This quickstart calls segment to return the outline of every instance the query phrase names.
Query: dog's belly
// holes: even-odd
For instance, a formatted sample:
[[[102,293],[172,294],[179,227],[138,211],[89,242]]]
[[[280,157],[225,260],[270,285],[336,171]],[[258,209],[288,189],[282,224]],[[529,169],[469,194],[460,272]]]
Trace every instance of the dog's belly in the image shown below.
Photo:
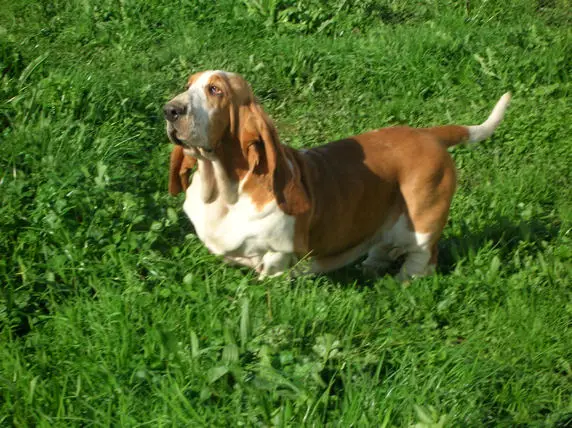
[[[275,201],[271,201],[259,210],[254,204],[249,196],[245,194],[240,195],[236,203],[228,204],[219,196],[210,203],[204,203],[201,193],[200,175],[195,174],[191,184],[186,193],[186,197],[183,208],[192,223],[198,236],[208,249],[215,254],[224,256],[237,263],[252,267],[259,264],[265,254],[270,252],[281,253],[294,253],[294,231],[295,219],[281,211]]]
[[[313,264],[309,271],[315,273],[320,273],[332,271],[354,262],[364,255],[369,255],[363,263],[363,265],[378,268],[388,268],[391,262],[408,253],[419,253],[427,252],[427,244],[429,241],[430,234],[418,233],[411,230],[408,225],[410,221],[405,214],[401,214],[397,219],[390,219],[376,232],[358,244],[334,256],[321,257],[313,259]]]

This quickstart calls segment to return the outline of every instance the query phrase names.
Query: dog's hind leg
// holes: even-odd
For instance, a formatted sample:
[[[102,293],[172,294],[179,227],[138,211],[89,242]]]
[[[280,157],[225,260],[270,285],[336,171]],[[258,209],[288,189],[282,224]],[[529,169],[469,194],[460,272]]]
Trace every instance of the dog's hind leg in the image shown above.
[[[418,277],[427,275],[434,272],[434,266],[430,262],[432,258],[432,233],[422,233],[414,232],[414,241],[408,246],[405,260],[399,272],[396,276],[396,280],[403,281],[411,277]]]
[[[406,255],[404,263],[396,279],[404,280],[410,277],[428,275],[435,271],[437,259],[437,243],[446,224],[448,218],[450,206],[455,189],[456,173],[451,159],[447,153],[440,168],[430,172],[426,175],[415,176],[410,182],[402,184],[401,191],[406,202],[411,238],[406,247]]]

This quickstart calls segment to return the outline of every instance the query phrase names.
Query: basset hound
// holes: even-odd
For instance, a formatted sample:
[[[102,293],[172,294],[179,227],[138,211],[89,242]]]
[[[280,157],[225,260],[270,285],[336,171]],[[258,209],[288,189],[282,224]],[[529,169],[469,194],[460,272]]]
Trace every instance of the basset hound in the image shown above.
[[[316,273],[332,271],[366,256],[362,267],[369,273],[382,274],[398,257],[404,258],[397,280],[433,273],[437,262],[437,242],[446,223],[456,184],[455,166],[447,148],[463,142],[476,142],[490,137],[502,119],[511,97],[510,92],[502,96],[485,122],[474,126],[449,125],[418,129],[402,126],[378,129],[306,150],[296,150],[280,143],[276,128],[255,98],[249,83],[238,74],[221,71],[203,71],[190,77],[185,91],[163,106],[168,137],[175,145],[171,154],[169,192],[174,195],[185,190],[184,210],[194,226],[197,235],[210,251],[229,261],[255,269],[261,278],[289,272],[302,259],[307,260],[305,272]],[[191,172],[196,163],[197,169],[191,178]]]

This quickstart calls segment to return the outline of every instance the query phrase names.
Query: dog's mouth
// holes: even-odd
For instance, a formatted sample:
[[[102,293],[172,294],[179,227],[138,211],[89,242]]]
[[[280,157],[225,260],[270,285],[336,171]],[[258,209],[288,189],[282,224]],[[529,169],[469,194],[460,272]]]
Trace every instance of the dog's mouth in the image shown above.
[[[168,126],[167,134],[168,134],[169,139],[173,144],[185,147],[186,145],[184,141],[178,138],[177,134],[177,130],[172,126]]]
[[[177,134],[177,130],[173,126],[169,125],[167,132],[169,140],[174,144],[188,149],[194,149],[208,153],[212,153],[214,149],[210,148],[206,148],[198,145],[194,145],[187,141],[179,138]]]

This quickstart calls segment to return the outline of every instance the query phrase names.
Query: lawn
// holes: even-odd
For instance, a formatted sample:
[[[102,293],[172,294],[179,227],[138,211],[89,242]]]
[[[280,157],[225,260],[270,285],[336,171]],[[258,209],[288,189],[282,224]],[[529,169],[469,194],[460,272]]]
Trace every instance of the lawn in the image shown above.
[[[572,426],[572,142],[571,131],[572,17],[568,0],[416,0],[339,0],[149,1],[123,0],[0,0],[0,425],[5,426],[418,426]],[[258,280],[250,270],[228,267],[203,247],[182,211],[183,194],[172,198],[167,191],[169,146],[161,113],[161,106],[182,88],[189,74],[205,69],[221,69],[243,73],[275,123],[283,142],[295,147],[312,146],[375,128],[394,125],[474,124],[483,121],[498,98],[510,89],[514,100],[494,137],[478,145],[452,149],[460,182],[441,244],[438,274],[401,285],[389,277],[366,280],[355,266],[325,276]]]

